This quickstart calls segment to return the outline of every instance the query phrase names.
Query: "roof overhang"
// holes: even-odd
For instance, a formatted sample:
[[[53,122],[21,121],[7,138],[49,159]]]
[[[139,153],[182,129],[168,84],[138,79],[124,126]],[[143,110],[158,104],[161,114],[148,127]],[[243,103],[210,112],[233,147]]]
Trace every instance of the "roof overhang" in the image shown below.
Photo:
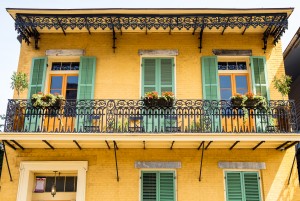
[[[263,33],[264,37],[271,35],[274,39],[272,43],[276,44],[288,26],[288,19],[294,8],[235,9],[30,9],[8,8],[7,10],[15,21],[16,29],[26,43],[30,43],[30,37],[38,38],[40,33],[55,33],[60,32],[65,34],[71,32],[110,32],[114,31],[127,32],[187,32],[198,33],[209,32],[224,33],[224,31],[244,34],[245,32],[254,33]]]
[[[50,148],[54,149],[61,148],[78,148],[82,149],[93,148],[114,148],[114,141],[119,148],[171,148],[190,148],[194,149],[199,148],[203,141],[206,149],[220,148],[229,149],[237,148],[254,150],[256,149],[265,148],[283,150],[287,149],[299,142],[299,134],[297,133],[282,134],[278,133],[262,134],[245,133],[241,134],[237,133],[216,134],[209,133],[201,134],[197,133],[163,134],[146,134],[138,133],[134,134],[130,133],[124,134],[110,134],[76,133],[28,133],[24,134],[20,133],[0,133],[0,139],[6,142],[16,148]]]

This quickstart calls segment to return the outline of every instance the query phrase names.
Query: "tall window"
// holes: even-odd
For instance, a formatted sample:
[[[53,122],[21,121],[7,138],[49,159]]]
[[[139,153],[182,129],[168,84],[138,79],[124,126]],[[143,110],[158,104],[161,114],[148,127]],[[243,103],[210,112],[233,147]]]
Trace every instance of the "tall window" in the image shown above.
[[[240,94],[244,94],[248,92],[249,90],[249,78],[247,70],[246,62],[218,62],[218,68],[220,87],[220,95],[222,100],[226,100],[230,99],[230,97],[238,93]]]
[[[260,180],[258,172],[253,172],[231,171],[227,171],[229,172],[225,172],[226,188],[226,201],[237,201],[235,200],[244,201],[261,201],[260,182]]]
[[[142,68],[143,66],[142,75],[142,96],[146,93],[152,91],[156,91],[160,94],[165,91],[170,91],[174,92],[174,62],[173,58],[143,58]]]
[[[175,201],[175,172],[173,171],[144,171],[146,172],[142,172],[141,183],[141,200],[144,201]]]

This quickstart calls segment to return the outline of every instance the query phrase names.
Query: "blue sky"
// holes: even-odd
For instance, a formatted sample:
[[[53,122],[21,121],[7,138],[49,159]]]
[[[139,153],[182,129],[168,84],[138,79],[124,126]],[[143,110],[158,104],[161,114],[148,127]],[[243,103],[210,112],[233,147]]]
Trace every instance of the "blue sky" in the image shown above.
[[[13,20],[6,11],[6,8],[62,8],[66,9],[77,8],[269,8],[294,7],[295,9],[292,15],[289,19],[289,28],[282,37],[283,49],[284,50],[300,25],[300,0],[252,0],[248,1],[242,0],[168,0],[110,0],[106,1],[92,0],[39,0],[41,1],[33,0],[2,0],[0,7],[0,38],[1,50],[0,59],[1,63],[0,68],[0,114],[4,114],[6,111],[7,100],[12,97],[12,91],[10,88],[10,79],[12,72],[17,70],[19,55],[20,45],[16,38],[17,34],[14,28],[14,22]]]

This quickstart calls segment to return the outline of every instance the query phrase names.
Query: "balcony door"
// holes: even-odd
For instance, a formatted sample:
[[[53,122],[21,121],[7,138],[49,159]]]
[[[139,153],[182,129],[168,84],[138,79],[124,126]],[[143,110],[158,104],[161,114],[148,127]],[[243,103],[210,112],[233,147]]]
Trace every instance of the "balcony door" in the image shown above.
[[[248,92],[249,90],[249,79],[247,74],[219,74],[220,88],[220,92],[221,100],[229,100],[231,96],[232,96],[238,93],[240,94],[244,94]]]
[[[57,94],[55,93],[62,95],[68,100],[75,100],[77,99],[78,81],[78,75],[74,74],[63,74],[61,75],[51,75],[50,78],[50,87],[49,92],[52,94]]]

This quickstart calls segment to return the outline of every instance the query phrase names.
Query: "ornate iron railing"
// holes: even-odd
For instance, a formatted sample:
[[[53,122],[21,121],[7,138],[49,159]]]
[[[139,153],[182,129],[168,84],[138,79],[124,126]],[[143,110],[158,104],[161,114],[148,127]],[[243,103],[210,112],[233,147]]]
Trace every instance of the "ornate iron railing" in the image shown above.
[[[64,132],[73,133],[129,133],[133,132],[140,133],[229,133],[233,132],[242,133],[266,133],[270,132],[289,133],[298,131],[295,105],[293,101],[278,101],[272,100],[267,102],[267,107],[263,108],[243,107],[245,108],[233,107],[229,101],[191,100],[177,100],[170,106],[145,106],[143,100],[68,100],[64,102],[60,108],[39,108],[33,107],[31,100],[23,100],[11,99],[8,103],[4,131],[7,132],[51,132],[60,133]]]

